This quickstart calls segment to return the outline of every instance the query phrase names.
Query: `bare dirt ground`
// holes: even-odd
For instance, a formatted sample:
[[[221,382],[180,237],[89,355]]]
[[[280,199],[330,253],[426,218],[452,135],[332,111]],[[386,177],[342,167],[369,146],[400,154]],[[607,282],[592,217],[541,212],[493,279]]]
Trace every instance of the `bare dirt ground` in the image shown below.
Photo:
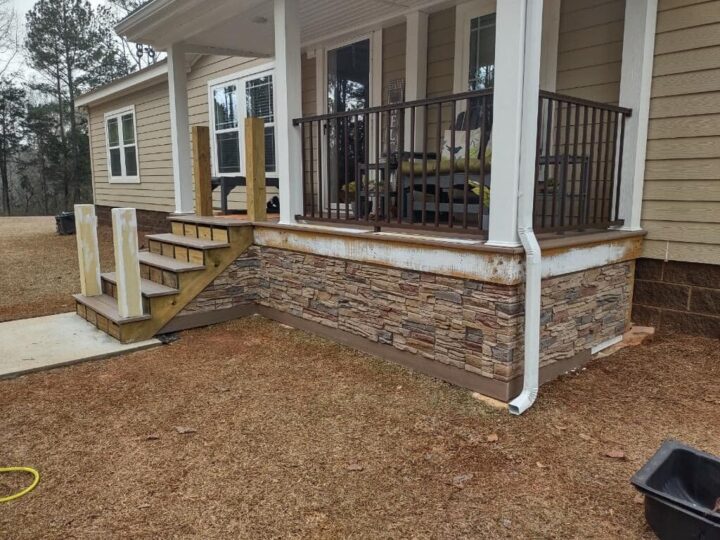
[[[33,465],[43,474],[39,487],[28,496],[0,507],[0,538],[518,538],[652,538],[629,478],[667,437],[675,438],[720,455],[717,431],[720,408],[720,354],[717,340],[681,337],[660,339],[591,363],[587,369],[543,387],[536,407],[520,418],[484,406],[465,391],[327,341],[256,317],[182,334],[180,341],[157,349],[0,382],[0,465]],[[23,478],[0,478],[0,493],[5,494],[20,486]]]
[[[0,217],[0,252],[2,256],[0,267],[0,322],[5,321],[71,311],[75,308],[71,295],[80,291],[76,242],[75,236],[57,236],[54,217],[42,216],[38,217]],[[112,236],[101,231],[99,238],[102,271],[111,271],[113,267]]]

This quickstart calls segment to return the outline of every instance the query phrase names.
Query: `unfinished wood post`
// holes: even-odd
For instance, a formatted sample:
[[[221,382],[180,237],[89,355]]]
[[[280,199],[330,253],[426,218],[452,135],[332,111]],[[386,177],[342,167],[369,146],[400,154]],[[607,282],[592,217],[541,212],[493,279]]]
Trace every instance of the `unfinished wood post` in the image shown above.
[[[195,214],[201,216],[213,216],[211,180],[211,162],[210,139],[209,127],[205,126],[192,126],[193,169],[195,202]]]
[[[139,265],[136,211],[132,208],[114,208],[112,212],[112,219],[116,277],[118,310],[121,317],[134,317],[143,315],[141,292],[141,281]]]
[[[74,206],[74,210],[76,229],[76,236],[79,264],[81,291],[83,296],[97,296],[102,294],[97,230],[97,221],[94,204],[79,204]]]
[[[245,118],[245,146],[246,180],[247,214],[250,221],[264,221],[266,217],[267,202],[266,195],[264,121],[259,118]]]

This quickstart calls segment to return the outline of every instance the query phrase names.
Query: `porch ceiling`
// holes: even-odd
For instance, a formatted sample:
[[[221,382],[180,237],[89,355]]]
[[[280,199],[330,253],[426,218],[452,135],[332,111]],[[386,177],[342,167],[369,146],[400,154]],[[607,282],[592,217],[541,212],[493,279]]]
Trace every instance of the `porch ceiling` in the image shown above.
[[[190,52],[225,54],[245,56],[272,56],[274,47],[273,32],[273,0],[267,0],[168,0],[155,0],[129,16],[116,27],[117,32],[133,41],[150,44],[161,50],[176,42],[185,42]],[[304,46],[348,32],[360,32],[381,22],[390,22],[395,18],[400,19],[404,14],[417,9],[433,9],[453,3],[446,0],[369,0],[358,1],[337,0],[300,0],[301,39]]]

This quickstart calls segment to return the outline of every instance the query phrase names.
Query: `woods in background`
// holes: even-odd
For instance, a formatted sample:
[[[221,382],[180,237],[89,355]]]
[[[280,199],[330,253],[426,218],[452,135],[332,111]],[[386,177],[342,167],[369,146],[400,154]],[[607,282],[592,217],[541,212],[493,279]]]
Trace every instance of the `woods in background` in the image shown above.
[[[19,74],[12,74],[0,64],[0,126],[0,166],[1,210],[4,215],[52,214],[72,208],[73,203],[92,201],[87,118],[75,110],[75,101],[78,95],[130,73],[156,60],[146,55],[141,59],[134,57],[135,47],[117,36],[113,30],[114,23],[142,4],[144,0],[111,0],[97,8],[79,0],[39,0],[26,15],[24,39],[21,40],[18,22],[8,0],[0,0],[0,29],[6,33],[0,40],[5,59],[11,55],[22,55],[31,74],[30,82],[23,81]]]

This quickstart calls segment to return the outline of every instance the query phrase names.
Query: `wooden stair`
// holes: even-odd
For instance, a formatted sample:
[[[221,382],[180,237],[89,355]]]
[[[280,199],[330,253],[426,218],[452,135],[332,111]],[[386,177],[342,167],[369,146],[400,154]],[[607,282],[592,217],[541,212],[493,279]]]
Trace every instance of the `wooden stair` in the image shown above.
[[[124,343],[144,340],[153,337],[163,328],[252,244],[252,226],[210,218],[205,223],[202,218],[171,218],[172,233],[147,235],[149,250],[139,252],[143,314],[139,317],[120,318],[117,305],[117,285],[115,273],[101,274],[102,295],[86,297],[80,294],[74,295],[77,313],[100,329]]]

